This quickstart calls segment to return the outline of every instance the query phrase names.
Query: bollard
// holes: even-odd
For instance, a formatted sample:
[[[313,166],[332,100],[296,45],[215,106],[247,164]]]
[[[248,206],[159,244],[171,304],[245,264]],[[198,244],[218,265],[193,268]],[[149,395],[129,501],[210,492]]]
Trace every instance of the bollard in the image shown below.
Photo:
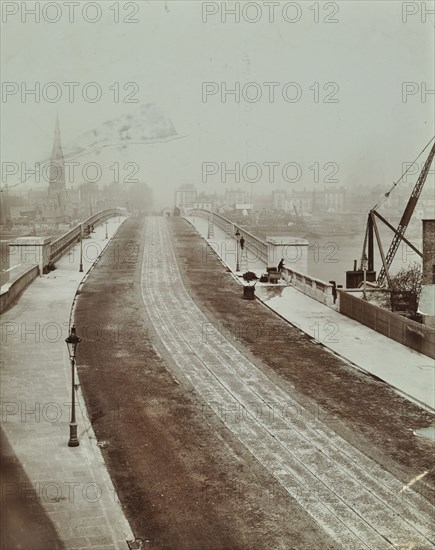
[[[243,299],[250,300],[256,299],[255,298],[255,286],[253,285],[244,285],[243,288]]]

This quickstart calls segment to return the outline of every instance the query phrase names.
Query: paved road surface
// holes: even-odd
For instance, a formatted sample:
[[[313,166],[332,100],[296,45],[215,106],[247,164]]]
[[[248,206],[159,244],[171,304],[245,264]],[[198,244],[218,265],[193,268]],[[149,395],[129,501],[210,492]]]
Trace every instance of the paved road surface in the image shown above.
[[[395,341],[313,299],[291,286],[263,286],[260,282],[256,286],[256,297],[301,330],[364,371],[378,377],[401,394],[432,411],[435,407],[435,365],[433,359]],[[207,239],[210,245],[234,273],[235,270],[234,241],[229,241],[221,228],[215,226],[213,239]],[[188,219],[203,237],[207,236],[208,220],[198,217]],[[248,267],[259,275],[266,270],[265,264],[261,265],[257,258],[256,263],[250,263]],[[253,256],[250,252],[249,259]]]
[[[208,321],[184,289],[165,220],[161,218],[148,218],[146,224],[145,245],[142,275],[142,294],[146,309],[164,344],[179,368],[210,407],[226,413],[220,415],[222,421],[277,481],[317,523],[321,528],[346,549],[434,548],[433,509],[429,503],[411,489],[404,490],[401,482],[333,432],[330,428],[308,414],[290,415],[291,407],[299,411],[299,406],[288,393],[283,391],[220,334],[207,332]]]

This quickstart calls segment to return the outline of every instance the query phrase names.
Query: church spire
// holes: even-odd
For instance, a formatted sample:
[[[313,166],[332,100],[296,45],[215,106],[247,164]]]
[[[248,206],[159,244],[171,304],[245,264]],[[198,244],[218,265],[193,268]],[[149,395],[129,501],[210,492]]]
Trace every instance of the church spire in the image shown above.
[[[49,193],[53,192],[56,193],[65,190],[65,170],[64,159],[61,141],[60,130],[59,117],[57,114],[56,118],[52,154],[49,169]]]

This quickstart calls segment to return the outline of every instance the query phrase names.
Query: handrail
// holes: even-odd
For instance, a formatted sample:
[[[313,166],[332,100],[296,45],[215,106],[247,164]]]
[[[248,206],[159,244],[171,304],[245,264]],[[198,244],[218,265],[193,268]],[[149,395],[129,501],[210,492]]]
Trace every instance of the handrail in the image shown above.
[[[304,293],[327,305],[332,305],[334,301],[334,285],[330,283],[297,271],[287,267],[282,270],[290,281],[290,283]],[[237,229],[244,238],[246,247],[256,253],[257,257],[267,265],[268,263],[268,243],[262,240],[226,218],[220,214],[212,212],[212,222],[219,226],[223,231],[228,231],[228,227],[231,227],[231,237],[233,237]],[[206,209],[198,209],[189,210],[189,214],[197,215],[206,219],[210,219],[211,212]]]
[[[263,241],[259,238],[230,220],[218,213],[212,212],[213,222],[225,231],[228,231],[228,227],[231,227],[232,237],[233,237],[237,229],[244,239],[246,248],[255,252],[262,261],[267,264],[268,262],[268,248],[267,243]],[[209,218],[211,213],[208,209],[198,209],[189,210],[189,214],[197,215],[204,218]]]
[[[101,211],[85,220],[57,239],[50,244],[44,245],[47,249],[47,253],[41,250],[42,260],[40,265],[35,264],[26,266],[20,269],[16,277],[2,286],[2,290],[0,298],[0,313],[6,311],[15,301],[21,293],[37,276],[43,272],[48,263],[53,263],[79,240],[82,226],[86,224],[91,225],[110,217],[120,215],[125,212],[120,209],[113,208]]]
[[[85,225],[93,225],[104,219],[122,214],[123,212],[117,208],[113,208],[111,209],[106,209],[91,216],[51,243],[49,254],[49,261],[52,263],[60,257],[73,244],[78,241],[80,236],[82,233],[82,227]]]

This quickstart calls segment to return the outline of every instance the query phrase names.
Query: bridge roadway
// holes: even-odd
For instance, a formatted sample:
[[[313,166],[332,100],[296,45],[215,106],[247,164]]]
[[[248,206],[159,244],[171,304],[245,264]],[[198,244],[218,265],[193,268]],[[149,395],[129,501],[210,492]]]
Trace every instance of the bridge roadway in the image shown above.
[[[164,345],[180,370],[207,404],[217,412],[226,406],[227,411],[235,407],[239,414],[221,414],[220,418],[268,472],[329,536],[344,548],[353,550],[403,548],[427,549],[435,548],[433,526],[433,506],[411,488],[405,489],[400,481],[343,439],[318,419],[313,423],[311,415],[288,416],[289,407],[299,408],[298,403],[272,381],[221,334],[207,332],[208,320],[191,298],[184,287],[177,264],[166,221],[160,218],[148,218],[146,223],[142,280],[142,295],[146,309]]]

